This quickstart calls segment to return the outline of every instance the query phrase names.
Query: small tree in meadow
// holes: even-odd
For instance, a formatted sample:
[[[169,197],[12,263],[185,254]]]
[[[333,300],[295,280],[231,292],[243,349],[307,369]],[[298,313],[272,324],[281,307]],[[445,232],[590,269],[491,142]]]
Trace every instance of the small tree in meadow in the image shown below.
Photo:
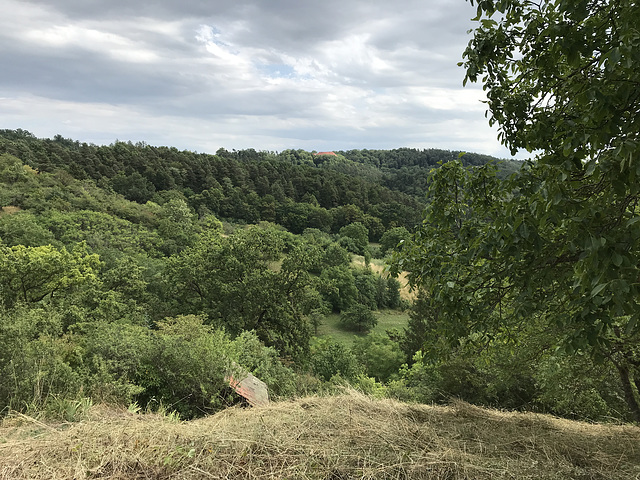
[[[340,318],[340,322],[343,327],[348,330],[360,332],[364,332],[368,331],[377,325],[378,320],[372,310],[368,306],[361,304],[356,304],[344,312],[343,312]]]

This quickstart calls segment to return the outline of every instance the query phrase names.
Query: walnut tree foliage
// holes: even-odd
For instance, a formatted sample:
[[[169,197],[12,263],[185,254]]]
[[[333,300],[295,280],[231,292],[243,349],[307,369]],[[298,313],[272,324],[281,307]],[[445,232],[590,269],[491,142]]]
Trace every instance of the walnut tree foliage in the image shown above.
[[[536,155],[520,172],[504,182],[497,179],[491,166],[465,170],[459,163],[449,163],[433,173],[429,189],[430,202],[422,226],[396,259],[396,269],[409,269],[411,281],[427,291],[451,341],[475,335],[511,340],[526,323],[542,322],[567,352],[586,351],[617,367],[630,411],[640,420],[640,330],[638,296],[640,292],[640,216],[638,212],[640,161],[640,5],[634,1],[544,1],[504,0],[477,2],[478,24],[464,54],[465,81],[481,82],[486,92],[489,122],[498,126],[500,141],[514,152],[524,149]]]

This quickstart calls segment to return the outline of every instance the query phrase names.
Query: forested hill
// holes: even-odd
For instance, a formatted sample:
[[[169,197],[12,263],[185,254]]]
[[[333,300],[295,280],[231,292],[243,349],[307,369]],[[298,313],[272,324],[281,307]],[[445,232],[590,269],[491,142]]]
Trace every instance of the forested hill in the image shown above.
[[[28,131],[19,130],[0,130],[0,153],[11,154],[38,171],[49,172],[64,170],[77,179],[93,179],[100,186],[122,194],[126,199],[141,203],[152,201],[162,204],[176,195],[183,196],[189,206],[201,215],[212,213],[221,218],[231,218],[251,223],[266,221],[281,224],[294,233],[300,233],[307,227],[334,233],[347,224],[360,222],[368,228],[371,240],[377,241],[385,230],[398,226],[410,227],[418,222],[424,205],[427,181],[430,168],[459,157],[459,152],[402,148],[394,150],[352,150],[329,155],[319,155],[301,150],[286,150],[279,153],[251,149],[235,151],[219,149],[215,155],[178,150],[172,147],[148,145],[144,143],[116,142],[108,146],[98,146],[56,136],[52,139],[39,139]],[[466,164],[477,165],[498,159],[471,153],[461,157]],[[500,161],[500,172],[505,175],[519,168],[519,162]]]
[[[357,164],[376,169],[382,173],[384,185],[395,190],[410,194],[421,196],[425,194],[430,170],[440,164],[460,158],[465,165],[479,166],[492,162],[498,163],[498,176],[504,178],[520,169],[522,162],[508,159],[497,159],[491,156],[473,153],[435,149],[398,148],[390,150],[351,150],[337,153],[341,154],[353,164]],[[349,166],[342,171],[350,172]]]

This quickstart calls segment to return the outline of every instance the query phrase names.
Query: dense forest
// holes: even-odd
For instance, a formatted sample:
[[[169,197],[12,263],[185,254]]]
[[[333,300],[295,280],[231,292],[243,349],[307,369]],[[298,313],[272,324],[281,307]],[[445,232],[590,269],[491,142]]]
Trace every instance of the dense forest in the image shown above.
[[[109,146],[87,145],[57,136],[53,139],[38,139],[24,130],[0,130],[0,152],[13,155],[40,172],[64,171],[79,180],[93,179],[99,187],[121,194],[128,200],[143,204],[151,200],[162,205],[167,199],[179,196],[200,216],[211,213],[220,218],[228,218],[253,223],[264,221],[277,223],[293,233],[301,233],[306,228],[317,228],[323,231],[334,233],[347,224],[359,222],[368,227],[370,239],[376,242],[388,228],[403,226],[409,228],[419,222],[425,199],[427,181],[430,168],[457,158],[462,153],[437,150],[400,149],[389,151],[358,151],[340,152],[336,155],[317,155],[307,151],[259,152],[252,149],[231,152],[221,149],[214,155],[182,151],[172,148],[117,142]],[[462,156],[465,165],[479,165],[497,159],[470,153]],[[499,163],[505,175],[519,169],[520,162],[504,160]]]
[[[520,170],[521,164],[468,153],[414,149],[345,151],[326,156],[304,151],[265,152],[220,150],[213,155],[118,141],[108,146],[90,145],[63,138],[40,139],[23,130],[0,131],[0,387],[0,410],[70,412],[89,400],[175,411],[186,418],[207,414],[241,401],[224,379],[234,371],[251,372],[267,383],[273,399],[330,390],[346,382],[368,392],[409,401],[445,402],[453,396],[480,404],[551,412],[579,418],[629,417],[620,388],[608,367],[585,357],[578,361],[550,348],[546,337],[525,332],[533,341],[516,353],[510,343],[484,350],[472,335],[454,349],[446,344],[425,294],[403,298],[401,281],[369,268],[370,262],[400,252],[422,220],[423,210],[433,204],[430,177],[444,165],[463,163],[472,170],[492,168],[497,182]],[[377,321],[374,312],[392,309],[410,312],[406,327],[367,335]],[[343,329],[358,334],[352,346],[315,333],[330,315],[339,315]],[[364,267],[353,262],[354,256],[364,259]]]

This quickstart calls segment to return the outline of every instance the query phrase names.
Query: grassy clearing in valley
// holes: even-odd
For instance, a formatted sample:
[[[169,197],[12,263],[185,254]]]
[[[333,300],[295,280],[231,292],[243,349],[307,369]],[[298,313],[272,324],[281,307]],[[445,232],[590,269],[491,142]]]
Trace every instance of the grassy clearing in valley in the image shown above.
[[[22,480],[151,479],[410,479],[492,480],[513,479],[561,480],[580,479],[603,480],[628,480],[640,477],[640,428],[635,426],[586,424],[537,414],[504,412],[479,408],[460,402],[444,407],[405,404],[390,400],[374,400],[354,392],[334,397],[311,397],[250,409],[234,407],[209,417],[187,422],[177,422],[158,415],[129,413],[125,410],[93,406],[87,419],[77,423],[49,424],[21,415],[10,416],[0,424],[0,479]]]
[[[318,337],[329,337],[337,342],[351,347],[355,338],[365,336],[369,333],[357,333],[349,331],[343,329],[340,323],[340,314],[329,314],[318,329]],[[394,329],[398,329],[402,330],[407,324],[409,318],[408,313],[394,310],[383,310],[374,313],[378,319],[378,324],[371,332],[383,334],[388,330]]]
[[[365,336],[369,333],[357,333],[344,330],[340,324],[340,314],[330,314],[326,318],[322,325],[318,327],[317,337],[330,337],[337,342],[348,346],[352,345],[355,338]],[[384,335],[387,330],[399,329],[401,330],[407,325],[409,318],[408,313],[395,310],[382,310],[374,313],[378,319],[378,325],[370,331]],[[372,259],[369,267],[374,271],[386,277],[384,259]],[[414,294],[406,285],[406,276],[401,276],[399,279],[402,285],[401,292],[401,296],[406,299],[412,299]],[[353,255],[352,264],[359,267],[365,267],[364,256]]]

